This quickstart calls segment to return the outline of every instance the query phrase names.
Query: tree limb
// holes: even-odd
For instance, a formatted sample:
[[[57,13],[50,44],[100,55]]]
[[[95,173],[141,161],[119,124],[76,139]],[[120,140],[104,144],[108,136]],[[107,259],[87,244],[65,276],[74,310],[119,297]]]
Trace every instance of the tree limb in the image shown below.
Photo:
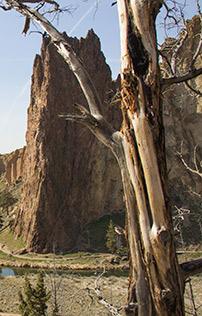
[[[99,303],[103,305],[110,313],[113,316],[120,316],[120,314],[119,312],[122,308],[119,309],[115,307],[111,304],[108,303],[104,298],[100,290],[100,286],[98,284],[99,279],[104,275],[106,271],[105,272],[105,267],[104,267],[102,272],[95,281],[94,286],[95,287],[89,288],[88,288],[89,290],[94,291],[95,294],[99,300]]]
[[[163,78],[161,81],[161,86],[164,87],[168,85],[174,84],[181,83],[194,78],[202,74],[202,68],[200,68],[191,72],[189,72],[186,74],[182,76],[177,77]]]
[[[10,8],[14,9],[25,16],[28,17],[36,22],[44,29],[46,33],[50,36],[53,43],[57,48],[59,53],[64,59],[66,63],[67,63],[79,82],[80,85],[87,100],[91,114],[94,116],[99,117],[103,119],[102,105],[99,97],[93,83],[92,82],[89,75],[86,70],[82,62],[76,55],[72,48],[67,41],[49,21],[42,15],[36,10],[15,0],[3,0],[6,5]]]
[[[201,19],[202,19],[202,14],[201,9],[199,3],[199,1],[197,0],[195,0],[197,7],[198,13]]]
[[[30,27],[30,18],[28,17],[26,17],[24,28],[22,32],[22,33],[26,35]]]
[[[161,50],[158,50],[159,55],[165,60],[167,64],[172,75],[173,77],[174,75],[170,62],[168,58],[165,54],[163,54]]]
[[[26,5],[15,0],[3,0],[6,5],[14,9],[25,16],[33,20],[40,25],[45,32],[49,35],[53,43],[57,48],[59,53],[64,59],[76,77],[82,89],[88,103],[90,112],[84,107],[80,105],[76,104],[76,106],[80,111],[82,115],[72,114],[65,114],[60,116],[72,121],[76,121],[81,123],[89,128],[94,135],[108,147],[109,147],[117,158],[117,152],[120,148],[122,143],[122,136],[120,132],[116,132],[108,123],[103,117],[102,106],[101,102],[95,87],[89,75],[82,62],[78,57],[68,42],[48,20],[36,10]]]
[[[56,10],[60,9],[59,8],[59,4],[55,1],[51,0],[42,0],[44,1],[40,0],[18,0],[18,2],[23,4],[24,3],[46,3],[54,5],[55,9]]]
[[[4,7],[6,6],[0,5],[0,8],[4,10],[4,11],[8,11],[12,9],[10,6]]]
[[[97,118],[90,113],[84,106],[77,104],[73,105],[82,113],[80,115],[76,114],[62,114],[58,116],[67,120],[78,122],[84,125],[89,128],[92,133],[103,143],[108,147],[114,152],[114,150],[117,145],[120,146],[120,140],[119,142],[120,137],[117,138],[119,132],[116,132],[107,122],[107,121],[100,117]]]
[[[195,174],[196,174],[202,178],[202,172],[200,172],[199,167],[198,169],[196,154],[197,146],[199,145],[195,146],[194,151],[194,161],[195,169],[192,168],[188,165],[183,157],[182,150],[183,152],[183,141],[181,144],[181,150],[182,151],[178,152],[178,154],[182,162],[186,168],[188,170]]]
[[[198,90],[197,90],[190,85],[187,81],[185,81],[185,85],[192,91],[196,94],[200,96],[202,96],[202,92],[201,92]]]
[[[202,273],[202,258],[187,262],[185,262],[180,264],[180,268],[181,268],[184,279],[187,279],[189,276],[194,275],[201,273]]]
[[[167,12],[166,17],[165,15],[164,20],[165,22],[167,18],[169,18],[173,20],[176,26],[177,24],[178,26],[178,21],[176,17],[174,15],[174,6],[173,8],[169,8],[165,1],[164,0],[163,4]]]

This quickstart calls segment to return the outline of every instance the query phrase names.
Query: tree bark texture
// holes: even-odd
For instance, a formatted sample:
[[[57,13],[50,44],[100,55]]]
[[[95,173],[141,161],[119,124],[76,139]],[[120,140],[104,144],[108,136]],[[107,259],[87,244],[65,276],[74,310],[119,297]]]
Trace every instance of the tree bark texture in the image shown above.
[[[171,214],[167,190],[167,179],[165,154],[164,133],[162,117],[161,90],[161,77],[158,62],[155,25],[155,19],[162,4],[162,0],[117,0],[119,14],[121,43],[121,57],[122,103],[123,123],[121,131],[116,131],[107,123],[102,114],[102,106],[95,89],[82,63],[77,57],[69,44],[62,36],[39,12],[16,0],[4,0],[7,6],[13,8],[41,25],[51,38],[53,43],[68,64],[80,83],[89,105],[89,110],[78,104],[75,105],[81,114],[66,114],[62,116],[68,120],[76,121],[88,127],[96,137],[112,150],[117,159],[122,175],[126,206],[126,228],[130,259],[130,277],[128,295],[128,307],[126,311],[126,315],[151,316],[179,316],[184,315],[183,293],[184,287],[183,269],[178,265],[175,249]]]
[[[130,279],[127,315],[184,315],[183,292],[183,283],[175,252],[171,214],[166,188],[167,180],[165,158],[164,133],[162,118],[162,112],[160,84],[161,79],[158,61],[155,26],[155,19],[163,1],[125,0],[118,0],[119,19],[120,23],[121,49],[122,102],[123,121],[122,132],[122,141],[125,165],[121,166],[127,209],[127,220],[128,242],[130,253]]]

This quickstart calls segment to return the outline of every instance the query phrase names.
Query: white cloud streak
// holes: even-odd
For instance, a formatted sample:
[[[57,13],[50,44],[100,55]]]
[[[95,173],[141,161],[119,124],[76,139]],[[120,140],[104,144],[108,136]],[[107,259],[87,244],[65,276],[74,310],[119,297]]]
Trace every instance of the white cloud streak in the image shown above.
[[[97,2],[93,3],[93,4],[85,14],[84,12],[84,14],[75,25],[70,31],[69,34],[70,36],[72,33],[82,22],[89,14],[94,8],[95,7],[97,6]]]

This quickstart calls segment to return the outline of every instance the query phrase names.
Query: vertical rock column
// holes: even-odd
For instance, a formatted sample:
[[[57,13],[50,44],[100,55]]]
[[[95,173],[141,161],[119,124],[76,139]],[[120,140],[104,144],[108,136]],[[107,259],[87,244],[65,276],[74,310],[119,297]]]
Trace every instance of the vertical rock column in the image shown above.
[[[59,114],[75,111],[73,106],[75,102],[86,105],[82,92],[74,76],[49,40],[45,38],[42,45],[41,54],[36,56],[33,70],[30,105],[28,111],[28,123],[26,137],[26,148],[23,169],[23,187],[21,203],[16,215],[14,226],[15,235],[22,235],[26,243],[27,250],[42,252],[52,251],[53,245],[58,250],[66,251],[74,247],[79,232],[85,225],[93,220],[106,214],[117,212],[124,209],[122,194],[122,187],[118,165],[110,151],[97,141],[95,137],[83,126],[66,121],[58,117]],[[113,121],[118,129],[122,121],[118,104],[110,104],[111,98],[115,95],[117,83],[111,81],[111,72],[100,49],[100,41],[91,29],[85,39],[70,38],[69,41],[83,61],[98,91],[104,106],[104,110],[108,120]]]

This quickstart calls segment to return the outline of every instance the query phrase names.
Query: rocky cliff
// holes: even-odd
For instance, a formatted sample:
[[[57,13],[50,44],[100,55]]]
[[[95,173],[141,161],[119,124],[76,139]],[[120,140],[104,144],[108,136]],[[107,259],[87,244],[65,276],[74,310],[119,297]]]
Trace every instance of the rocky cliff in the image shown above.
[[[122,211],[124,209],[120,176],[116,161],[110,151],[97,141],[95,137],[84,127],[74,123],[68,122],[58,117],[58,114],[75,111],[72,105],[76,102],[86,105],[82,92],[74,76],[49,40],[45,38],[42,45],[41,55],[36,55],[32,79],[31,100],[28,112],[28,124],[26,136],[27,143],[24,155],[22,200],[16,216],[14,227],[15,234],[23,236],[28,250],[46,252],[54,248],[66,251],[73,247],[80,231],[87,223],[105,214]],[[121,118],[118,103],[111,104],[110,100],[114,95],[119,82],[111,82],[111,72],[100,49],[100,41],[91,29],[85,39],[69,38],[70,42],[84,63],[97,89],[104,106],[105,115],[109,121],[114,122],[116,128],[120,128]]]
[[[6,165],[6,179],[8,183],[10,183],[17,180],[22,176],[23,166],[24,157],[25,147],[24,148],[15,150],[12,154],[10,154],[7,160]]]
[[[193,220],[196,222],[200,221],[201,213],[202,187],[202,182],[200,177],[186,168],[180,157],[179,152],[181,152],[184,160],[191,169],[196,170],[195,161],[195,157],[198,168],[202,171],[200,164],[202,157],[202,98],[200,94],[195,94],[185,83],[181,83],[170,86],[163,92],[164,114],[164,119],[166,138],[166,144],[167,162],[169,174],[170,188],[172,208],[175,213],[178,207],[190,210],[190,215],[185,215],[184,226],[190,227]],[[182,75],[188,72],[191,61],[200,41],[201,26],[199,17],[195,17],[191,20],[187,21],[188,36],[184,42],[183,48],[180,49],[177,59],[177,64],[180,65],[177,75]],[[177,41],[173,39],[168,39],[163,46],[164,53],[169,57],[175,46]],[[188,84],[196,90],[202,91],[202,85],[201,76],[189,81]],[[202,48],[195,64],[197,69],[202,66]],[[190,238],[197,239],[197,230],[195,226],[195,234],[191,231]]]
[[[46,37],[42,43],[41,55],[36,55],[32,79],[31,98],[28,114],[28,125],[26,137],[27,144],[24,154],[22,200],[17,212],[14,227],[15,234],[23,236],[28,250],[44,252],[52,250],[53,246],[57,249],[66,251],[74,247],[78,235],[84,226],[93,220],[106,214],[117,212],[124,209],[122,197],[122,186],[118,166],[110,151],[97,141],[95,137],[84,127],[58,118],[58,114],[74,111],[72,104],[76,102],[86,105],[86,103],[81,90],[74,76]],[[166,89],[163,94],[165,131],[166,135],[166,146],[172,207],[173,211],[181,207],[191,209],[191,214],[199,214],[201,199],[198,195],[202,193],[202,186],[199,178],[185,168],[178,153],[181,149],[181,143],[184,142],[183,149],[183,156],[190,167],[195,168],[193,157],[194,149],[197,144],[197,159],[199,163],[202,157],[201,146],[202,108],[201,97],[196,95],[183,84],[177,84]],[[100,44],[98,39],[91,29],[85,39],[78,40],[73,37],[69,40],[84,63],[94,82],[104,106],[105,115],[109,122],[113,122],[119,129],[121,122],[121,118],[118,103],[109,103],[120,83],[111,81],[111,73],[100,50]],[[181,73],[186,72],[188,65],[199,40],[200,22],[196,18],[188,22],[189,35],[185,42],[185,49],[179,52],[178,60],[181,64]],[[171,39],[163,46],[168,52],[173,49],[176,40]],[[196,90],[202,87],[200,78],[195,78],[191,83]],[[185,224],[189,226],[194,216],[188,216]],[[200,54],[196,63],[197,68],[202,64]]]
[[[24,158],[25,147],[24,147],[20,149],[17,149],[9,154],[0,155],[0,176],[5,173],[5,180],[9,183],[13,182],[19,179],[22,175],[23,166]]]

